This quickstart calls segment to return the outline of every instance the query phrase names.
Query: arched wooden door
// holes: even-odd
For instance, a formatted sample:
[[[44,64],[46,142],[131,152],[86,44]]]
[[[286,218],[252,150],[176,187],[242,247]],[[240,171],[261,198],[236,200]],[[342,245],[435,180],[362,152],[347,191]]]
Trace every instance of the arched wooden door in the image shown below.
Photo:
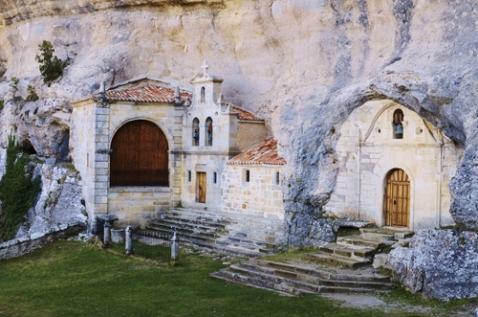
[[[393,169],[388,173],[385,192],[384,206],[386,225],[391,226],[400,226],[407,227],[409,226],[410,204],[410,183],[408,175],[401,169]]]
[[[163,132],[154,123],[144,120],[139,120],[127,123],[119,129],[113,138],[111,146],[110,177],[110,186],[169,186],[168,155],[168,142]]]

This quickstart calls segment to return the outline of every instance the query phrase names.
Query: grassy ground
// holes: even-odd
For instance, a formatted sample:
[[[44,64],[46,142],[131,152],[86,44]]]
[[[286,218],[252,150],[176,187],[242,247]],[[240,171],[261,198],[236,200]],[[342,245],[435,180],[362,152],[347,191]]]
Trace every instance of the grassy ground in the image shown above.
[[[175,266],[170,266],[167,259],[168,249],[158,247],[136,246],[137,254],[145,255],[148,259],[122,256],[119,248],[106,251],[89,244],[61,241],[29,256],[0,263],[0,316],[168,316],[251,316],[288,316],[383,316],[384,312],[368,310],[359,310],[339,307],[332,301],[316,296],[293,298],[280,296],[266,291],[229,284],[210,278],[207,274],[221,268],[222,264],[209,258],[196,255],[183,255]],[[387,316],[419,316],[414,314],[387,313]]]

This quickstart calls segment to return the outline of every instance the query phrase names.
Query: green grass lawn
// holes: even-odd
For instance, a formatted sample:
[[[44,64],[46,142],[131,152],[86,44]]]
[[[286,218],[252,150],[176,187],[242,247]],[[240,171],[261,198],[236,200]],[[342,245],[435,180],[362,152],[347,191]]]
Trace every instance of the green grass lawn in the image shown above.
[[[183,255],[177,265],[169,266],[167,260],[168,250],[160,247],[136,246],[137,253],[145,255],[149,260],[123,256],[116,248],[108,252],[92,245],[78,242],[59,241],[29,256],[0,263],[0,316],[164,316],[242,316],[246,317],[261,316],[287,317],[300,316],[384,316],[384,312],[341,308],[335,302],[316,296],[309,296],[294,298],[281,296],[267,291],[230,284],[209,277],[208,273],[221,269],[222,264],[207,257],[195,255]],[[416,316],[397,313],[393,314],[387,313],[387,316]]]

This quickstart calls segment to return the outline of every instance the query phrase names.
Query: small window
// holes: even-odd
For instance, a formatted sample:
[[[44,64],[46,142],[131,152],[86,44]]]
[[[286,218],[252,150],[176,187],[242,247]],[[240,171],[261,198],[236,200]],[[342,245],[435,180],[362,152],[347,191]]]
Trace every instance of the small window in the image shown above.
[[[213,175],[213,183],[216,184],[217,182],[217,172],[214,172]]]
[[[192,123],[192,145],[195,146],[199,146],[200,136],[200,130],[199,125],[200,123],[198,118],[194,118],[193,122]]]
[[[206,89],[205,87],[201,87],[201,92],[200,103],[205,103],[206,93]]]
[[[250,182],[250,170],[245,170],[245,174],[244,176],[245,176],[244,178],[245,182]]]
[[[213,144],[213,122],[212,118],[208,117],[206,120],[205,124],[206,136],[205,145],[208,146],[212,146]]]
[[[188,182],[191,182],[192,180],[192,174],[190,170],[188,170]]]
[[[404,131],[403,125],[404,115],[402,110],[398,109],[393,113],[393,120],[392,124],[393,130],[393,138],[396,139],[403,139]]]
[[[278,172],[276,172],[275,179],[275,184],[278,185],[280,184],[280,173]]]

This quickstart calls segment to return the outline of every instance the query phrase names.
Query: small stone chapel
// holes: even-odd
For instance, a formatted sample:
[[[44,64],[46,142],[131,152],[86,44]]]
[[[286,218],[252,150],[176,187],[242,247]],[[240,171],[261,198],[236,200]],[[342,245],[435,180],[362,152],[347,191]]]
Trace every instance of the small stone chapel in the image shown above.
[[[82,177],[86,206],[90,219],[107,214],[117,217],[120,224],[134,224],[144,226],[164,212],[172,210],[184,215],[191,213],[217,218],[227,218],[229,223],[235,223],[231,230],[243,233],[260,240],[277,241],[281,239],[284,214],[281,187],[281,170],[286,161],[277,155],[277,143],[269,134],[263,119],[248,111],[223,100],[221,90],[222,79],[210,75],[206,63],[201,72],[191,80],[192,92],[172,86],[162,81],[148,78],[135,79],[106,89],[88,99],[76,102],[73,107],[71,144],[73,149],[72,158]]]

